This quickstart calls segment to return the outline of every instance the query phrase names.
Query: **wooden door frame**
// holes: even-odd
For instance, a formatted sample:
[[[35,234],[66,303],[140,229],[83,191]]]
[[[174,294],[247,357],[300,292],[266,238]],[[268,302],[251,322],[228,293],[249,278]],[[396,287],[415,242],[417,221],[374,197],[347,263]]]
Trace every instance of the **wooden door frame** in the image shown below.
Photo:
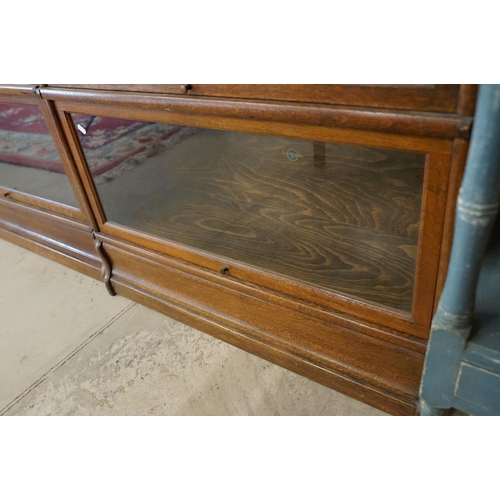
[[[272,104],[258,103],[259,118],[245,119],[237,116],[238,102],[233,100],[218,109],[212,100],[197,99],[185,112],[177,97],[108,92],[91,92],[87,90],[43,89],[43,97],[52,99],[76,163],[77,168],[99,230],[102,234],[212,270],[219,270],[223,261],[235,265],[234,278],[255,287],[263,287],[295,298],[298,304],[313,303],[328,310],[353,316],[363,321],[377,324],[421,338],[427,338],[434,305],[440,259],[447,257],[440,255],[453,153],[453,136],[464,135],[463,120],[455,115],[447,117],[411,112],[397,114],[399,121],[386,128],[387,132],[379,132],[371,121],[385,119],[365,113],[368,124],[363,124],[363,117],[353,111],[352,116],[345,109],[341,110],[347,121],[347,127],[330,127],[323,125],[325,113],[324,106],[302,106],[299,120],[294,119],[295,105],[280,104],[278,115]],[[247,265],[155,237],[107,221],[69,113],[88,114],[134,120],[142,120],[188,126],[290,137],[423,153],[427,154],[417,264],[417,272],[415,278],[413,309],[411,315],[331,291],[321,289]],[[408,135],[411,125],[422,134],[422,122],[428,128],[427,135]],[[440,130],[445,137],[439,137]]]

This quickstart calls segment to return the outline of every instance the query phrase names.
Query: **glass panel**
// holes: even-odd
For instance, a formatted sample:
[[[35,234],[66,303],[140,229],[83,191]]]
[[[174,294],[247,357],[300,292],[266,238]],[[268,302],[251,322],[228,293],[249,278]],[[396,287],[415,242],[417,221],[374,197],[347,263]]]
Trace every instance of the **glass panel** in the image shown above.
[[[38,106],[0,103],[0,186],[40,197],[77,208],[77,202],[42,114]]]
[[[276,137],[85,116],[73,117],[80,130],[80,139],[108,220],[157,236],[256,266],[290,278],[405,311],[411,311],[419,229],[425,155]]]

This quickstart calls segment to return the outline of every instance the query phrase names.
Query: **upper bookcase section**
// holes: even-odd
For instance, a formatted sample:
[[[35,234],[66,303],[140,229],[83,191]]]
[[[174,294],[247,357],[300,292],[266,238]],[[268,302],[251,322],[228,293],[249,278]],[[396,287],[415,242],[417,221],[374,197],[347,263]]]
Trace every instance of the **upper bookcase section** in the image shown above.
[[[223,84],[51,84],[48,86],[82,89],[109,90],[119,91],[192,96],[281,101],[390,109],[422,111],[446,113],[456,113],[468,116],[473,115],[477,85],[435,84],[397,84],[365,85],[305,84],[301,85],[291,84],[282,85],[270,84],[239,84],[235,85]]]

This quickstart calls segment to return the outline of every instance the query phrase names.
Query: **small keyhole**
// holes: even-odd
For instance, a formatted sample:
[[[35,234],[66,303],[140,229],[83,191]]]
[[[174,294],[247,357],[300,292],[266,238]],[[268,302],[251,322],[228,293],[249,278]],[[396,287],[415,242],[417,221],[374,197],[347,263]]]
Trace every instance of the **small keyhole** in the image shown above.
[[[220,271],[221,275],[225,275],[229,272],[229,268],[227,266],[223,268]]]

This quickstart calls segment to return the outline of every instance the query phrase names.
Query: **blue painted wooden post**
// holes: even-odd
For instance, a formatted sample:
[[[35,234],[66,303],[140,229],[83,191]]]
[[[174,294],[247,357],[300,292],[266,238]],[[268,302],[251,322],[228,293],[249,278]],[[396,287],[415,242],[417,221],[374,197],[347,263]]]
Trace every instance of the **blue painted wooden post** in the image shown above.
[[[420,393],[421,415],[434,415],[443,414],[451,405],[459,365],[473,322],[475,295],[482,258],[499,209],[500,191],[500,85],[480,85],[469,153],[463,180],[457,202],[455,229],[452,250],[446,282],[432,326],[425,363]]]

